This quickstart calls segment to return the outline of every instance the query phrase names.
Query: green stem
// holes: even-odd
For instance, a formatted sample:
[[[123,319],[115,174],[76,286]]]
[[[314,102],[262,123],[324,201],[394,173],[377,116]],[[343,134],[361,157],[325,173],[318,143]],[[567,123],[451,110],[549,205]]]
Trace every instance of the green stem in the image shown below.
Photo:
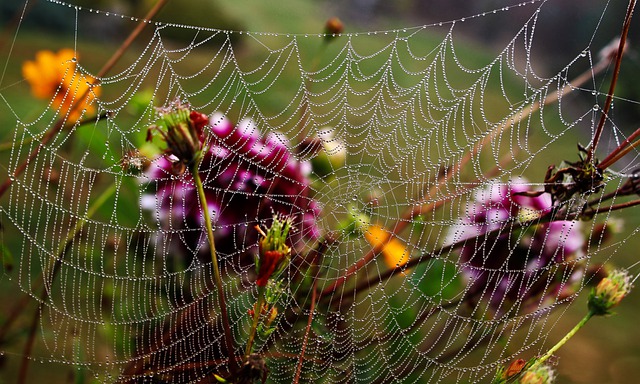
[[[252,324],[245,352],[245,358],[247,358],[251,355],[253,343],[257,329],[261,312],[262,307],[265,301],[265,288],[260,286],[258,288],[258,299],[254,307],[254,311]]]
[[[235,351],[224,294],[223,285],[217,258],[212,223],[208,207],[204,189],[199,173],[199,167],[200,159],[198,159],[192,164],[191,173],[197,190],[206,228],[211,258],[213,266],[214,278],[218,294],[227,350],[229,355],[229,368],[232,374],[238,371],[237,362],[235,358]]]
[[[593,311],[589,311],[577,325],[572,329],[555,345],[544,355],[538,359],[536,361],[529,369],[530,370],[535,369],[547,360],[560,348],[581,329],[594,315]]]

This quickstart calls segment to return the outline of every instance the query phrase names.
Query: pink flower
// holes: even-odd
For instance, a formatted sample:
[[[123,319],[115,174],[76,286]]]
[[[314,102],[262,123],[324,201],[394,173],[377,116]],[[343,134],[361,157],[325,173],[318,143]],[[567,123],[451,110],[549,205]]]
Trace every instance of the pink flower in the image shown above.
[[[320,211],[312,196],[308,165],[298,160],[288,148],[288,142],[281,134],[271,133],[264,138],[252,120],[246,119],[236,126],[220,113],[215,113],[209,119],[204,136],[205,149],[199,169],[214,227],[216,246],[219,253],[229,255],[256,255],[258,234],[253,228],[257,225],[270,221],[275,213],[291,218],[294,230],[288,238],[293,251],[301,251],[307,242],[318,239],[320,235],[316,222]],[[196,189],[189,172],[180,173],[167,156],[161,156],[152,163],[146,174],[155,186],[154,192],[142,196],[143,207],[154,212],[161,229],[159,238],[163,244],[158,244],[158,249],[168,248],[170,254],[190,260],[194,255],[203,254],[202,260],[209,260],[204,254],[208,248],[204,226]],[[195,114],[197,122],[201,124],[201,116]]]
[[[557,221],[535,224],[520,230],[509,229],[509,224],[515,221],[530,221],[549,212],[553,206],[550,197],[545,194],[534,198],[519,193],[531,191],[525,180],[519,179],[507,184],[493,184],[483,189],[478,190],[464,217],[455,225],[450,228],[447,240],[449,244],[464,242],[459,249],[459,263],[469,288],[468,294],[476,299],[487,301],[493,310],[505,312],[515,303],[534,305],[539,301],[556,296],[569,278],[563,271],[573,268],[571,262],[578,258],[585,242],[579,221]]]

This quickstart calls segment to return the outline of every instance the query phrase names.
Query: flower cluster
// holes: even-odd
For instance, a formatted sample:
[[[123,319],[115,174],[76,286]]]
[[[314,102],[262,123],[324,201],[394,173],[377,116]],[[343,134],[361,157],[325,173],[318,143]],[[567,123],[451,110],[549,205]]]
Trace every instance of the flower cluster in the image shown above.
[[[294,230],[287,238],[293,251],[301,251],[306,241],[316,240],[320,234],[316,223],[320,210],[311,195],[308,163],[297,160],[289,149],[287,140],[280,134],[273,132],[263,137],[252,120],[246,118],[236,126],[220,113],[215,113],[208,120],[201,140],[207,140],[200,156],[199,176],[202,180],[215,231],[216,248],[219,253],[241,255],[247,264],[253,261],[253,257],[257,252],[258,232],[254,230],[254,226],[270,222],[275,213],[291,218]],[[156,186],[154,191],[143,196],[142,206],[155,212],[162,228],[167,230],[160,234],[162,240],[167,242],[170,253],[189,260],[192,255],[204,254],[208,249],[202,214],[198,200],[197,191],[190,174],[175,166],[176,159],[166,155],[155,159],[145,174]],[[196,114],[192,113],[181,114],[185,126],[200,125],[203,115]]]
[[[459,263],[469,286],[469,295],[488,302],[490,307],[497,311],[506,312],[513,303],[534,304],[546,298],[556,297],[567,284],[568,277],[562,273],[571,273],[574,267],[571,262],[578,258],[585,242],[580,223],[572,221],[554,221],[532,225],[522,230],[510,229],[509,224],[517,220],[528,223],[552,209],[551,198],[546,194],[534,197],[527,195],[529,188],[525,180],[519,179],[507,184],[493,184],[476,192],[473,203],[467,208],[466,216],[450,228],[447,241],[451,244],[461,242]]]
[[[77,57],[72,49],[62,49],[56,53],[47,50],[39,51],[36,55],[35,61],[27,61],[22,64],[22,76],[29,82],[33,95],[41,99],[52,99],[52,105],[64,116],[68,114],[68,120],[74,122],[85,113],[92,113],[95,109],[93,105],[96,98],[100,95],[101,91],[96,79],[81,73],[76,70]]]

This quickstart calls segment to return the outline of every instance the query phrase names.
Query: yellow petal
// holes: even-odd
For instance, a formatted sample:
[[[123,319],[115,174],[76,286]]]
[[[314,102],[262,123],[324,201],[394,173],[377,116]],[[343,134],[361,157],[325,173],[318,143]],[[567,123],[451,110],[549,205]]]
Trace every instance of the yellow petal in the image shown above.
[[[35,61],[24,61],[22,68],[22,73],[25,79],[29,82],[34,97],[46,99],[53,97],[57,89],[63,84],[63,77],[71,76],[75,70],[75,62],[72,60],[74,56],[74,51],[70,49],[62,49],[57,54],[47,50],[37,51]]]
[[[410,252],[404,243],[395,237],[391,237],[390,233],[378,225],[371,225],[364,233],[365,238],[373,248],[379,250],[382,254],[386,265],[390,268],[394,268],[402,266],[408,262],[410,258]]]
[[[36,61],[39,73],[38,74],[39,81],[44,84],[48,84],[55,90],[60,83],[62,78],[60,74],[61,70],[61,64],[54,53],[50,51],[39,51],[36,55]]]
[[[377,248],[382,247],[386,242],[389,237],[389,233],[381,227],[377,225],[371,225],[364,233],[365,239],[370,243],[372,247]]]
[[[384,247],[382,251],[384,258],[385,262],[389,268],[395,268],[403,266],[409,261],[409,257],[410,253],[408,248],[399,240],[396,238],[392,238]]]
[[[30,84],[33,95],[38,98],[49,98],[53,95],[53,90],[49,82],[44,82],[39,78],[40,71],[38,66],[35,62],[31,61],[25,61],[22,66],[22,72],[23,76]]]
[[[74,50],[68,48],[64,48],[60,50],[59,50],[57,54],[57,58],[58,62],[62,64],[62,63],[66,64],[71,65],[75,56],[76,58]]]

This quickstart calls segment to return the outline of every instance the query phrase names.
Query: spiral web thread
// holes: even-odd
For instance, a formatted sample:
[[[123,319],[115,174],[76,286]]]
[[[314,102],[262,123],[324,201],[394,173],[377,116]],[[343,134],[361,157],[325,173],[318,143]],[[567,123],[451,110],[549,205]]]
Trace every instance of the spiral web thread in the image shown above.
[[[282,210],[312,212],[321,239],[341,234],[323,253],[316,281],[319,296],[308,335],[306,330],[311,292],[293,283],[279,301],[278,327],[267,339],[258,338],[255,349],[265,357],[273,382],[291,383],[295,373],[303,341],[307,337],[300,382],[487,382],[498,367],[514,358],[542,353],[553,341],[548,336],[572,299],[582,292],[588,280],[580,271],[592,264],[591,257],[613,257],[627,240],[604,245],[590,237],[596,220],[573,225],[587,238],[574,260],[540,267],[547,271],[521,281],[522,296],[507,303],[496,285],[487,284],[478,302],[468,305],[474,285],[460,250],[446,248],[476,224],[463,221],[473,203],[492,189],[518,184],[540,191],[546,166],[571,159],[577,132],[593,132],[599,116],[595,69],[600,47],[585,46],[559,73],[543,77],[534,70],[532,52],[539,15],[557,1],[531,1],[449,22],[396,30],[345,34],[337,36],[226,31],[148,21],[152,32],[112,74],[100,80],[102,91],[96,102],[100,117],[89,124],[61,129],[13,182],[2,205],[3,242],[16,256],[16,270],[3,272],[4,297],[30,295],[29,308],[41,300],[38,337],[30,360],[89,373],[101,381],[158,379],[173,382],[205,379],[226,367],[226,355],[210,261],[198,255],[205,248],[202,227],[167,225],[160,212],[163,197],[153,194],[164,181],[122,166],[136,161],[148,127],[156,121],[155,106],[167,106],[176,98],[211,116],[220,111],[233,124],[251,118],[246,124],[261,140],[274,131],[302,168],[317,155],[302,143],[321,134],[330,159],[326,175],[311,174],[305,197],[273,196]],[[242,220],[216,226],[214,231],[236,236],[234,247],[219,252],[234,341],[240,350],[246,344],[251,309],[256,299],[252,258],[256,243],[249,242],[254,224],[269,225],[260,207],[247,206]],[[28,92],[24,82],[2,87],[2,100],[15,116],[12,147],[3,171],[7,178],[24,161],[60,116],[53,102],[35,118],[23,114],[11,97]],[[497,55],[472,51],[456,41],[457,25],[489,19],[504,20],[517,10],[531,16]],[[414,263],[391,272],[383,250],[362,234],[375,226],[403,247]],[[48,4],[66,9],[79,37],[88,18],[115,20],[130,29],[139,19],[53,1]],[[215,163],[207,164],[205,186],[227,203],[248,192],[212,187],[225,170]],[[294,258],[304,258],[318,241],[307,233],[296,234]],[[228,146],[234,159],[261,175],[266,169],[236,146]],[[607,180],[606,192],[621,186],[637,159],[634,151],[628,164]],[[507,260],[502,266],[478,268],[496,282],[510,273]],[[367,254],[378,253],[345,282],[331,289],[348,270]],[[192,33],[192,43],[177,43],[163,37],[172,28]],[[624,141],[626,135],[610,120],[611,135],[603,147]],[[21,343],[6,343],[4,353],[17,359],[22,356]],[[284,272],[292,279],[298,273],[307,273],[308,258]],[[576,87],[568,82],[586,69],[594,78]],[[82,63],[89,57],[81,51],[76,73],[90,72]],[[143,109],[133,110],[134,101],[152,96]],[[523,240],[526,234],[506,228],[512,238]],[[194,204],[174,196],[169,201],[174,205]],[[533,299],[525,300],[529,288],[539,290]],[[563,204],[579,207],[583,202],[575,198]],[[315,211],[299,200],[316,200]],[[574,290],[565,298],[560,291],[571,285]],[[523,252],[513,243],[506,252]],[[491,254],[484,243],[476,252]],[[226,214],[224,206],[217,207],[219,217]],[[159,167],[159,160],[153,158],[149,167]]]

